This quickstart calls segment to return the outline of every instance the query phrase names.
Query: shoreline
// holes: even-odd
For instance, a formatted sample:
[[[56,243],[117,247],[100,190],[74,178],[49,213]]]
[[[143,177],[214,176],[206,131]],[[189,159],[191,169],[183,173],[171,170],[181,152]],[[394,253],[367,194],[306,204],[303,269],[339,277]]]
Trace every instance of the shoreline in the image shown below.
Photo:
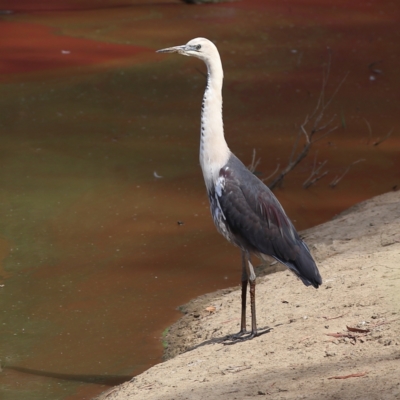
[[[400,358],[400,192],[390,192],[358,204],[338,215],[333,220],[301,232],[320,268],[324,283],[317,291],[306,288],[280,264],[272,266],[282,272],[266,275],[265,267],[259,274],[256,297],[258,318],[261,330],[265,324],[273,330],[250,341],[225,346],[218,342],[218,338],[237,331],[240,323],[240,288],[236,287],[221,290],[195,298],[181,308],[185,314],[169,330],[164,338],[168,343],[164,361],[125,383],[101,394],[95,399],[195,399],[212,398],[224,399],[260,397],[292,399],[299,398],[331,398],[362,399],[367,392],[370,399],[390,399],[400,395],[397,366]]]

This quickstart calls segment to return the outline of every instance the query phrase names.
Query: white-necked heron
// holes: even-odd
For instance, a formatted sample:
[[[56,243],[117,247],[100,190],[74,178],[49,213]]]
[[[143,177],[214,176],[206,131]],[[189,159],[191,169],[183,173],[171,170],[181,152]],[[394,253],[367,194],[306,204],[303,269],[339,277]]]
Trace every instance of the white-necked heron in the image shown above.
[[[255,294],[256,276],[250,260],[251,253],[263,259],[267,254],[286,266],[307,286],[312,285],[317,289],[322,282],[320,274],[307,246],[300,237],[279,202],[269,188],[249,170],[244,165],[229,149],[224,137],[222,110],[222,95],[223,71],[219,52],[212,42],[204,38],[196,38],[184,45],[158,50],[159,53],[177,53],[198,58],[204,61],[208,71],[207,82],[201,109],[200,162],[210,202],[211,213],[218,231],[229,241],[241,249],[242,255],[242,307],[240,332],[234,336],[234,340],[250,339],[257,336],[257,330],[255,304]],[[252,329],[250,334],[246,336],[246,295],[248,282],[250,286]]]

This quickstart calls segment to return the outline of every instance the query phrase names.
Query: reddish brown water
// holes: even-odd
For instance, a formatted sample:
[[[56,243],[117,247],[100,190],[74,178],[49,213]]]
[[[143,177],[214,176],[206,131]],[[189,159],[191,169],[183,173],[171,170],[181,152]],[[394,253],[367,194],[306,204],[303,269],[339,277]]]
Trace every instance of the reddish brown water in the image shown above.
[[[348,71],[348,77],[326,113],[326,121],[336,113],[339,130],[317,144],[309,156],[285,181],[276,193],[299,230],[323,222],[357,202],[400,186],[399,88],[399,9],[395,1],[259,1],[251,0],[208,6],[189,6],[175,2],[101,2],[85,0],[72,2],[20,1],[15,13],[3,13],[0,29],[1,150],[0,225],[1,328],[0,353],[4,368],[0,375],[0,393],[4,399],[87,399],[109,386],[122,382],[162,359],[161,332],[178,317],[177,306],[202,293],[237,284],[240,275],[239,254],[216,233],[211,220],[198,161],[198,141],[200,102],[204,88],[203,65],[196,59],[154,54],[155,49],[181,44],[196,36],[205,36],[217,42],[225,69],[224,108],[226,135],[231,149],[248,164],[254,147],[262,161],[258,169],[264,176],[288,159],[298,126],[316,105],[329,46],[332,53],[331,71],[326,93],[329,98]],[[328,176],[306,191],[301,186],[310,172],[317,149],[319,162],[327,159]],[[334,190],[328,184],[354,161],[366,160],[353,166]],[[392,136],[377,147],[372,144],[392,129]],[[15,3],[2,1],[2,9],[13,9]]]

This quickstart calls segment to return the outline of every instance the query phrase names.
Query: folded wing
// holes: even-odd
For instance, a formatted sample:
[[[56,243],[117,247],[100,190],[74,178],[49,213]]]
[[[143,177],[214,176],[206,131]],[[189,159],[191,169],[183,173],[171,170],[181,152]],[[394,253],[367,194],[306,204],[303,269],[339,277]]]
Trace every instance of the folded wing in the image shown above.
[[[299,236],[279,202],[271,191],[233,155],[227,165],[220,170],[220,176],[221,184],[215,195],[218,201],[221,212],[233,240],[238,246],[257,254],[265,254],[273,257],[285,265],[301,279],[305,285],[312,285],[316,288],[323,282],[308,248]]]

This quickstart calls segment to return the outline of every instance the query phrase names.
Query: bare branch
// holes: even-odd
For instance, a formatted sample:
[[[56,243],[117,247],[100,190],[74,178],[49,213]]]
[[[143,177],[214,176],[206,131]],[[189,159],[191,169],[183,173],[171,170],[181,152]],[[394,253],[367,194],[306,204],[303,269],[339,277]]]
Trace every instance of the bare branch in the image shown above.
[[[256,152],[255,148],[253,148],[252,159],[251,164],[247,167],[254,175],[256,170],[256,169],[259,164],[261,160],[261,158],[258,158],[256,161]],[[274,171],[268,176],[260,180],[265,181],[269,179],[278,172],[280,165],[278,163]]]
[[[250,164],[247,168],[253,173],[255,173],[256,169],[259,164],[261,160],[259,157],[256,161],[256,152],[255,148],[253,148],[252,159],[251,163]]]
[[[330,127],[337,115],[332,116],[326,123],[322,123],[326,109],[330,106],[334,98],[348,76],[348,71],[336,88],[332,96],[326,101],[325,96],[326,89],[330,73],[331,61],[331,52],[328,48],[328,62],[323,72],[322,84],[320,93],[315,107],[311,114],[307,115],[300,126],[287,164],[279,173],[268,186],[272,190],[276,187],[281,185],[286,175],[292,171],[308,154],[313,144],[329,135],[338,128],[338,126]],[[322,174],[318,171],[315,175],[312,174],[303,184],[304,187],[308,187],[316,182],[328,173],[327,172]],[[299,149],[302,135],[304,135],[303,147]]]
[[[326,104],[324,104],[322,111],[322,112],[326,110],[329,106],[339,91],[342,85],[343,85],[349,74],[349,71],[348,71],[343,78],[339,84],[336,88],[333,94]]]
[[[318,132],[326,129],[334,120],[337,116],[335,115],[337,114],[333,115],[331,119],[324,125],[318,128],[319,127],[316,127],[314,132],[312,133],[316,133]]]
[[[372,139],[372,131],[370,123],[364,118],[363,118],[365,122],[367,125],[369,134],[369,138],[367,142],[368,145]]]
[[[383,139],[379,139],[379,137],[377,141],[373,143],[373,146],[377,146],[389,138],[393,132],[393,128],[392,128]]]
[[[277,164],[276,168],[275,169],[270,175],[265,178],[262,179],[263,182],[271,178],[278,172],[280,165],[281,164]]]
[[[322,108],[324,109],[324,101],[325,91],[328,80],[330,74],[331,56],[331,50],[332,49],[328,48],[328,61],[327,65],[326,70],[323,71],[323,75],[321,91],[320,94],[316,107],[311,115],[309,119],[310,120],[316,115],[322,104]]]
[[[338,126],[334,126],[334,127],[328,130],[327,132],[315,139],[314,140],[312,143],[314,143],[324,138],[340,127]]]
[[[306,130],[305,129],[305,124],[304,124],[302,125],[301,126],[301,131],[304,133],[306,140],[307,143],[310,143],[310,137]]]
[[[324,171],[321,175],[317,176],[306,184],[303,183],[303,187],[306,189],[311,186],[324,177],[328,174],[328,171]]]
[[[290,171],[294,169],[294,167],[302,161],[302,159],[306,157],[309,151],[311,146],[311,142],[305,144],[302,151],[297,155],[296,159],[287,165],[274,180],[270,185],[269,183],[269,188],[272,190],[281,184],[284,178]]]
[[[293,161],[293,158],[296,152],[298,144],[299,144],[300,137],[301,135],[301,131],[299,131],[296,137],[296,139],[293,145],[291,154],[289,159],[289,163],[290,165]],[[306,132],[304,131],[305,136],[306,134],[306,138],[308,138],[308,136]]]
[[[310,175],[303,183],[303,187],[306,188],[310,187],[325,176],[327,175],[328,171],[326,171],[321,174],[320,173],[321,169],[324,167],[327,162],[327,160],[321,163],[318,167],[316,166],[317,162],[317,156],[318,152],[316,152],[316,154],[314,158],[314,162],[312,171]]]
[[[360,159],[356,161],[355,161],[348,166],[341,176],[336,176],[333,180],[329,185],[330,187],[334,188],[343,178],[349,171],[352,166],[360,162],[362,162],[366,160],[364,159]]]

